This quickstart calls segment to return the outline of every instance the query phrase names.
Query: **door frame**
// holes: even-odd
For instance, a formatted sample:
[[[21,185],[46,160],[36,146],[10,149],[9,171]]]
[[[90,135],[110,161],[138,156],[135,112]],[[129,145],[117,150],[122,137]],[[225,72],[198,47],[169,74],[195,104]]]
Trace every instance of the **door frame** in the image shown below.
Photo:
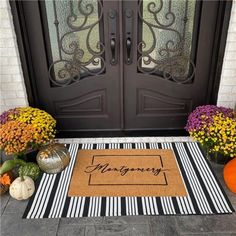
[[[226,0],[222,1],[219,1],[219,6],[217,14],[218,15],[217,20],[215,32],[215,37],[214,43],[211,63],[209,83],[208,87],[209,89],[207,100],[207,104],[216,104],[217,100],[221,76],[223,62],[226,44],[228,30],[231,12],[232,4],[232,0]],[[28,101],[30,106],[39,106],[39,102],[38,95],[36,89],[35,77],[33,67],[31,63],[31,54],[28,43],[29,37],[27,30],[25,21],[22,9],[22,1],[9,0],[13,17],[13,22],[15,30],[22,68]],[[132,135],[137,136],[144,134],[148,135],[148,131],[144,131],[140,132],[137,132]],[[179,135],[179,130],[175,132],[174,129],[172,135]],[[60,137],[71,135],[61,132]],[[81,132],[76,133],[78,134],[72,134],[72,136],[76,137],[80,136]],[[93,133],[86,132],[83,136],[89,135],[89,136]],[[160,135],[159,131],[156,131],[156,135]],[[102,132],[105,137],[107,132]],[[107,134],[109,135],[112,133],[108,131]],[[149,132],[154,135],[153,131]],[[119,133],[124,134],[123,131]],[[183,129],[181,133],[183,135]],[[162,131],[161,135],[163,135]]]

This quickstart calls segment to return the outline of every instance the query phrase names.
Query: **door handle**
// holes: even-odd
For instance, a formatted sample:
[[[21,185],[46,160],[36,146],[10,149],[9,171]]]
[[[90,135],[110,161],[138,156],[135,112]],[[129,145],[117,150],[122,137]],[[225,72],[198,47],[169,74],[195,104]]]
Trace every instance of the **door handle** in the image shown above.
[[[125,12],[125,42],[126,46],[125,59],[126,64],[131,64],[132,62],[132,49],[133,31],[133,11],[130,9],[126,9]]]
[[[116,51],[115,53],[116,49],[116,39],[115,38],[111,38],[110,41],[111,55],[112,55],[111,59],[111,63],[113,66],[116,62],[116,60],[115,55],[116,57]]]
[[[130,37],[129,36],[126,40],[126,44],[127,54],[127,64],[130,64],[131,62],[131,52],[132,42]]]
[[[108,12],[109,29],[110,45],[111,54],[110,55],[110,64],[112,65],[116,65],[118,61],[117,57],[118,57],[117,51],[118,53],[117,36],[117,14],[116,10],[112,9]]]

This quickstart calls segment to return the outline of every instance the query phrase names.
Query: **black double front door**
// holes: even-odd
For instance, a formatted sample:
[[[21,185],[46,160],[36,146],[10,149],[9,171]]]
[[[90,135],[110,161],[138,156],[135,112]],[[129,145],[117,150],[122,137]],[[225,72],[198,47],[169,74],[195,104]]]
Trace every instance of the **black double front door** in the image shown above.
[[[206,1],[184,0],[179,1],[165,0],[124,1],[70,0],[52,1],[22,1],[21,6],[28,42],[27,46],[30,53],[29,61],[33,73],[32,84],[37,106],[47,111],[56,118],[59,130],[91,131],[100,130],[145,130],[182,129],[185,125],[188,114],[197,106],[206,103],[209,85],[209,78],[212,59],[213,47],[219,1]]]

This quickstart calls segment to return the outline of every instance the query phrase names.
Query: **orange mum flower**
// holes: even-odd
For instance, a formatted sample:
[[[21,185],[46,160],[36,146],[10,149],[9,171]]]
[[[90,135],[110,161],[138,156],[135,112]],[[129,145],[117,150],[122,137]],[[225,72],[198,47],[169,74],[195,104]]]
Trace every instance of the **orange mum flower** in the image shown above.
[[[4,176],[0,176],[0,183],[3,185],[10,185],[11,184],[11,180],[8,174],[6,173],[4,174],[2,175]]]
[[[6,155],[16,154],[16,155],[25,153],[29,150],[37,148],[42,145],[48,142],[55,137],[56,129],[55,131],[56,121],[52,116],[46,112],[37,108],[27,107],[22,107],[3,113],[0,117],[0,149],[5,151]]]
[[[6,153],[7,155],[20,153],[25,151],[30,144],[33,140],[34,132],[35,134],[35,129],[32,125],[24,123],[17,121],[10,121],[0,126],[0,149],[3,149]]]

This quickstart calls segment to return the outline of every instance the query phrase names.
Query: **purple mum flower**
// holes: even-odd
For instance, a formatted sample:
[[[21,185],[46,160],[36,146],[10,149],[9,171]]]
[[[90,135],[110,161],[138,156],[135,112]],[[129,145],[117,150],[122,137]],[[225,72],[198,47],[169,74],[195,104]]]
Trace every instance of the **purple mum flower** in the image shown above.
[[[2,125],[6,123],[6,122],[10,120],[9,115],[12,115],[20,113],[18,112],[20,111],[16,108],[12,109],[11,109],[2,113],[0,116],[0,124]]]
[[[198,131],[204,127],[202,126],[206,126],[208,127],[213,121],[213,116],[219,113],[221,113],[225,116],[228,117],[233,118],[234,114],[233,115],[233,110],[229,108],[214,106],[216,105],[207,105],[203,106],[199,106],[189,115],[186,127],[185,128],[186,130],[190,132],[193,131]]]

